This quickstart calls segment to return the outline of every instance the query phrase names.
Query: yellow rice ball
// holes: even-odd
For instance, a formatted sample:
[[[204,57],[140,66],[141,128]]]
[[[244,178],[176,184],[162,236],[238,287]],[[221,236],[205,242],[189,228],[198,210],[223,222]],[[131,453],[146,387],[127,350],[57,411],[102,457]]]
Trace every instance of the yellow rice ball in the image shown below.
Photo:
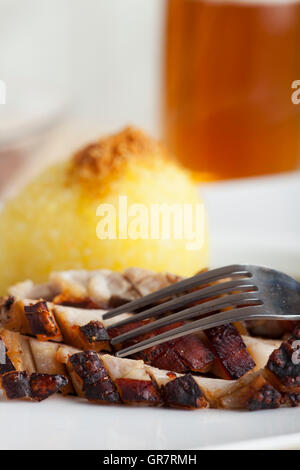
[[[188,276],[208,266],[208,250],[206,220],[202,218],[202,244],[196,249],[188,249],[187,238],[180,238],[171,227],[169,237],[155,239],[150,231],[153,220],[150,215],[153,205],[170,204],[187,204],[195,207],[201,203],[196,187],[186,171],[170,160],[161,146],[138,130],[130,127],[117,134],[101,139],[81,150],[70,159],[49,168],[6,204],[0,216],[0,290],[2,295],[9,285],[29,278],[37,282],[44,282],[52,270],[105,268],[119,270],[134,266],[161,271],[168,271],[181,275]],[[120,196],[126,202],[128,211],[132,210],[133,203],[142,205],[142,215],[148,214],[148,224],[139,224],[135,216],[119,212]],[[120,215],[124,219],[120,228]],[[108,207],[113,209],[109,212],[104,212]],[[124,226],[129,232],[124,234]],[[134,234],[134,226],[139,232]],[[105,215],[108,223],[104,223]]]

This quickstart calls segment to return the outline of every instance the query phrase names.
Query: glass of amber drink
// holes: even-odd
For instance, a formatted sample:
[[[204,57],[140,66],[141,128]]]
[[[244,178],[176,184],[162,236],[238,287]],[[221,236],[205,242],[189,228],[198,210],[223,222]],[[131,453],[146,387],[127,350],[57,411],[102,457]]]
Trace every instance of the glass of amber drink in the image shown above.
[[[167,0],[166,52],[164,77],[163,118],[164,140],[174,155],[200,179],[214,180],[283,172],[296,169],[300,162],[300,106],[292,102],[292,83],[300,77],[300,0]]]

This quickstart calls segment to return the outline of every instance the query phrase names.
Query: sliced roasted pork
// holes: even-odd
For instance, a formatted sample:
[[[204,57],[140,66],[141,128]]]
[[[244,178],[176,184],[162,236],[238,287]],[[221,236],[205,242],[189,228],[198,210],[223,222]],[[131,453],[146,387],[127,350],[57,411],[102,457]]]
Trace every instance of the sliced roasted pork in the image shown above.
[[[8,291],[9,296],[14,297],[17,299],[31,299],[35,300],[42,299],[51,301],[58,293],[57,289],[53,283],[49,282],[42,284],[34,284],[33,281],[27,280],[28,281],[21,282],[9,288]]]
[[[181,373],[190,371],[203,373],[209,371],[213,366],[215,358],[213,352],[209,349],[203,336],[195,334],[193,334],[163,343],[159,345],[151,347],[132,356],[137,359],[142,359],[144,362],[157,368],[170,370]],[[148,334],[138,337],[133,340],[129,341],[122,345],[118,345],[118,348],[134,344],[144,339],[149,338],[182,325],[182,322],[178,322],[171,325],[156,330]],[[132,330],[145,324],[149,321],[141,321],[118,327],[111,327],[108,331],[111,338]]]
[[[265,378],[264,371],[259,371],[255,372],[251,372],[240,379],[227,390],[226,393],[217,400],[217,407],[232,409],[247,409],[250,411],[278,408],[282,404],[283,398],[282,394]]]
[[[232,380],[238,379],[255,367],[255,362],[249,353],[241,336],[236,327],[232,324],[228,324],[205,330],[205,333],[209,341],[211,348],[217,359],[217,363],[213,370],[216,375],[224,379],[228,379]]]
[[[153,271],[145,269],[132,267],[125,270],[124,273],[125,278],[129,281],[140,296],[144,296],[149,294],[157,290],[161,289],[182,279],[181,277],[168,273],[157,273]]]
[[[269,377],[273,384],[283,392],[289,394],[296,395],[300,394],[300,369],[299,346],[300,334],[298,338],[294,336],[287,341],[282,342],[279,348],[275,349],[270,356],[266,368]]]
[[[189,374],[184,375],[165,370],[158,369],[150,366],[146,366],[146,370],[158,387],[163,398],[164,404],[171,407],[189,409],[202,408],[206,408],[210,405],[205,398],[201,389],[197,383],[196,378]]]
[[[41,374],[60,375],[66,376],[68,379],[68,374],[65,365],[57,360],[56,356],[59,347],[59,343],[51,342],[42,342],[34,338],[29,338],[29,344],[36,368],[36,371]],[[67,385],[61,389],[62,393],[65,395],[74,393],[74,390],[71,381],[69,380]]]
[[[68,379],[62,375],[53,375],[34,373],[30,375],[27,371],[11,371],[1,376],[0,380],[1,382],[1,387],[4,392],[4,396],[8,399],[31,399],[35,401],[41,401],[51,396],[67,385]]]
[[[44,300],[36,300],[9,298],[2,302],[1,311],[1,316],[0,321],[6,329],[17,331],[23,334],[35,336],[42,341],[52,340],[53,341],[61,341],[63,340],[61,332],[53,315],[52,304]]]
[[[61,330],[65,343],[80,349],[92,350],[97,352],[100,351],[111,351],[110,338],[105,328],[104,327],[102,318],[104,311],[100,310],[88,310],[62,306],[54,306],[53,312]]]
[[[115,385],[111,379],[106,369],[102,360],[98,354],[92,351],[77,351],[65,346],[61,346],[58,351],[57,355],[57,359],[65,364],[72,380],[74,387],[78,395],[96,403],[107,404],[114,404],[119,402],[120,400],[119,394]]]
[[[146,370],[144,362],[140,360],[124,359],[105,354],[102,357],[103,362],[110,376],[116,385],[123,403],[134,405],[142,405],[157,406],[163,402],[159,393]]]
[[[227,394],[237,382],[238,381],[232,380],[227,380],[208,377],[197,376],[193,376],[195,381],[201,389],[206,399],[210,404],[211,407],[216,408],[218,407],[219,399]]]
[[[57,289],[67,297],[79,299],[90,299],[97,305],[102,308],[119,305],[134,299],[139,296],[132,286],[121,273],[103,269],[103,270],[88,271],[84,270],[75,270],[55,272],[50,275],[50,280]]]

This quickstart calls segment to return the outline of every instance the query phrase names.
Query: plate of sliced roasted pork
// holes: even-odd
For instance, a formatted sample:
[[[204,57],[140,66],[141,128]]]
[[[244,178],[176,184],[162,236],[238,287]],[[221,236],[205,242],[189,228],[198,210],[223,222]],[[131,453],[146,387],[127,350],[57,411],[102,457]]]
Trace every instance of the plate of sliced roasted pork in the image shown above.
[[[112,327],[120,317],[105,320],[103,316],[108,310],[178,281],[180,277],[164,272],[160,273],[138,268],[129,268],[120,273],[106,269],[57,271],[51,273],[48,281],[43,284],[36,284],[29,280],[11,286],[1,301],[0,355],[1,393],[1,419],[3,430],[0,448],[39,448],[124,449],[197,448],[232,445],[234,442],[299,432],[300,366],[293,363],[291,341],[298,338],[299,331],[295,322],[257,321],[229,324],[173,340],[147,349],[127,358],[116,357],[111,341],[113,337],[139,325],[131,323],[123,327]],[[129,312],[122,314],[124,318],[133,315]]]

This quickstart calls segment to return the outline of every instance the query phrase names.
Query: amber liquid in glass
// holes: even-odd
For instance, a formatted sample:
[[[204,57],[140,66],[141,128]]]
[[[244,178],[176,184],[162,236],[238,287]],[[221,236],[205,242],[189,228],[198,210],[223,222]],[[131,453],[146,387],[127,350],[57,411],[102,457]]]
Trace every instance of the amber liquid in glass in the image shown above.
[[[166,50],[164,88],[164,138],[168,147],[183,164],[192,170],[198,179],[222,179],[288,171],[298,167],[300,160],[300,106],[292,103],[292,82],[300,78],[300,2],[277,0],[261,1],[232,0],[227,2],[219,0],[168,0],[167,5]]]

